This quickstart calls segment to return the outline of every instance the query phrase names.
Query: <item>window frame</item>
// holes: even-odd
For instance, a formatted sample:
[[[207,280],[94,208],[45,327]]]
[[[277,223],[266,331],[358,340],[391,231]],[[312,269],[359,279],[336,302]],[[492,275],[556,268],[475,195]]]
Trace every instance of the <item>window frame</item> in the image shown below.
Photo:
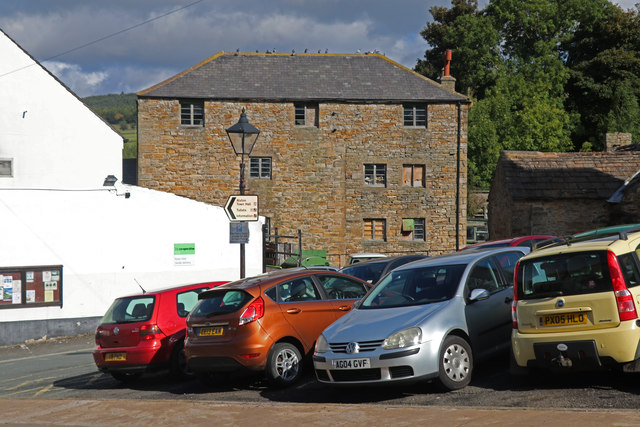
[[[205,104],[203,100],[187,99],[179,99],[180,115],[180,122],[181,126],[186,127],[205,127]],[[201,107],[199,122],[197,120],[198,113],[195,111],[196,107]],[[185,107],[189,107],[187,112]]]
[[[404,127],[417,128],[428,128],[428,109],[426,104],[421,104],[413,103],[411,104],[403,104],[403,123]]]
[[[363,166],[364,181],[364,185],[368,187],[376,187],[387,188],[387,165],[383,163],[364,163]],[[378,183],[378,177],[382,177],[383,181],[382,183]],[[367,170],[368,168],[372,169],[368,172]],[[369,181],[366,180],[369,178]]]
[[[363,218],[363,236],[364,240],[383,242],[387,242],[387,234],[386,219],[382,218]],[[377,238],[378,235],[376,225],[380,224],[382,231],[381,230],[382,235],[381,238]],[[370,229],[370,233],[367,232],[368,228]],[[370,222],[370,227],[366,226]]]
[[[0,299],[0,310],[4,309],[42,307],[63,307],[63,265],[47,265],[45,266],[32,266],[4,267],[0,268],[0,276],[12,276],[12,293],[12,297],[15,289],[15,281],[20,281],[20,302],[14,304],[13,299],[8,303],[4,303],[4,288],[3,283],[0,283],[0,288],[2,292]],[[27,291],[34,291],[33,297],[36,298],[38,289],[27,289],[30,287],[41,287],[43,298],[46,299],[46,283],[50,283],[52,288],[55,281],[55,289],[49,289],[52,293],[53,301],[27,302]],[[48,272],[48,276],[50,280],[45,280],[44,272]],[[36,273],[40,273],[40,281],[36,280]],[[13,276],[19,276],[21,279],[13,278]],[[57,292],[57,299],[54,298]],[[55,276],[58,280],[53,280]]]
[[[273,171],[272,162],[272,157],[250,157],[249,164],[249,177],[257,179],[272,179],[272,169]],[[268,164],[268,172],[265,174],[268,176],[264,176],[265,172],[264,171],[265,167],[263,165],[266,161]],[[257,164],[257,174],[254,174],[254,162],[258,163]]]
[[[14,165],[13,158],[0,158],[0,164],[4,163],[8,163],[9,167],[8,168],[8,174],[2,173],[3,168],[1,166],[0,169],[0,178],[12,178],[14,175]]]
[[[422,164],[403,164],[403,171],[402,176],[403,182],[403,186],[421,188],[425,188],[426,170],[426,165]],[[419,184],[416,185],[416,180],[415,176],[417,167],[422,169],[420,176]],[[410,180],[405,182],[405,171],[410,170]]]
[[[319,104],[315,102],[294,102],[294,125],[297,127],[318,127],[319,120],[318,116],[319,112]]]
[[[414,224],[413,226],[413,230],[409,230],[405,231],[404,229],[400,230],[402,235],[405,240],[416,241],[426,241],[426,218],[403,218],[403,223],[405,219],[413,220]],[[422,234],[416,233],[416,229],[420,229]],[[416,226],[417,223],[420,226]]]

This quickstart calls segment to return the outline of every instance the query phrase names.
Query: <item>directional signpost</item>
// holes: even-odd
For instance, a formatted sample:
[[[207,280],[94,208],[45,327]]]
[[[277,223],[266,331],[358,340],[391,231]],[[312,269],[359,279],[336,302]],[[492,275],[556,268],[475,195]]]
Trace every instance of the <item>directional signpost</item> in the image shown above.
[[[258,195],[231,195],[228,199],[225,205],[225,211],[230,221],[234,222],[245,221],[258,221]]]

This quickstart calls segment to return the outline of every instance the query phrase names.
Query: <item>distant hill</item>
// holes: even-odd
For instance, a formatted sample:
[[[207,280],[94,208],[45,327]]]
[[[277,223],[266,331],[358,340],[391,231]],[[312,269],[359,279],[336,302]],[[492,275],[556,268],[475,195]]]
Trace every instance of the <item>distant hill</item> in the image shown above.
[[[125,145],[123,154],[123,158],[135,158],[137,154],[137,116],[136,101],[137,97],[135,93],[121,94],[115,94],[92,96],[83,98],[83,100],[88,107],[112,126],[125,140]]]

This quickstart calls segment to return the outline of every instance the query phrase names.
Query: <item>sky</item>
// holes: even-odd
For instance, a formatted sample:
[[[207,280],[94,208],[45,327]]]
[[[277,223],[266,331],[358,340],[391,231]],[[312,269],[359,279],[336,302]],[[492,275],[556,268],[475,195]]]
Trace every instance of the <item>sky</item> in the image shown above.
[[[80,97],[103,94],[136,92],[154,85],[222,51],[263,52],[267,50],[281,52],[303,52],[356,53],[376,50],[408,68],[413,68],[429,47],[419,33],[431,19],[429,8],[435,5],[451,7],[451,0],[107,0],[1,0],[0,5],[0,29],[10,37]],[[639,0],[614,0],[624,9],[632,8]],[[480,0],[480,8],[487,0]]]

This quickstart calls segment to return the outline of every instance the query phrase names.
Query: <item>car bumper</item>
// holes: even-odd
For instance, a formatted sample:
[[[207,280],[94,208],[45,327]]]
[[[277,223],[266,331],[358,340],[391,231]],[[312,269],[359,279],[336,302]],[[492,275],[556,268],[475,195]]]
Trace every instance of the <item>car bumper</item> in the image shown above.
[[[319,382],[337,385],[354,385],[378,383],[396,383],[413,382],[433,378],[438,375],[438,366],[439,342],[429,341],[418,346],[406,349],[388,350],[377,349],[372,352],[365,352],[354,354],[328,352],[314,355],[313,360],[316,376]],[[367,358],[368,362],[367,368],[358,368],[336,369],[340,361],[356,361]],[[360,363],[347,363],[346,365],[354,366]]]
[[[119,347],[105,348],[99,347],[93,351],[93,355],[94,361],[99,370],[106,372],[139,372],[154,369],[168,365],[170,357],[170,351],[162,347],[160,341],[141,342],[137,347]],[[125,354],[125,360],[109,361],[105,359],[111,354]]]
[[[619,364],[631,362],[639,358],[640,329],[635,320],[622,322],[618,327],[595,330],[555,333],[532,333],[524,334],[516,330],[512,330],[512,347],[516,364],[521,367],[594,368],[598,368],[609,361]]]
[[[246,340],[235,340],[224,342],[215,343],[199,342],[187,338],[185,341],[185,355],[189,369],[194,372],[228,372],[245,369],[256,371],[264,370],[266,365],[268,354],[273,342],[270,338],[266,337],[263,341],[258,342]]]

